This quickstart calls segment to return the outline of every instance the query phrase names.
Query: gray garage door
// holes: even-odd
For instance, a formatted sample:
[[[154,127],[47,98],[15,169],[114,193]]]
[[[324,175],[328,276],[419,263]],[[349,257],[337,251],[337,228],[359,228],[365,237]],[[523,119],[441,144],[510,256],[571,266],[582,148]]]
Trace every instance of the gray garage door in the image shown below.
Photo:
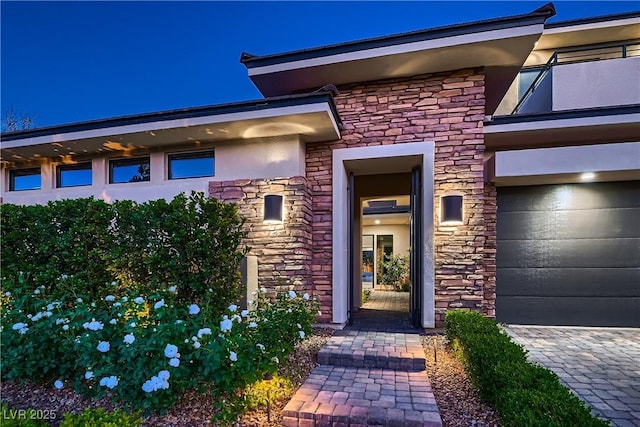
[[[593,183],[520,187],[503,187],[498,189],[496,315],[499,321],[518,324],[599,326],[640,326],[640,181]]]

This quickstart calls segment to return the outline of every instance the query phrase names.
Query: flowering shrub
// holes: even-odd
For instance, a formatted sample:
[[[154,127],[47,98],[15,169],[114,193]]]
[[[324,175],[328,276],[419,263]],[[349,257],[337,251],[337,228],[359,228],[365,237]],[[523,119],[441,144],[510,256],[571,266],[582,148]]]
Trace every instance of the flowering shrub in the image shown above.
[[[251,311],[241,310],[235,305],[228,306],[222,315],[216,313],[205,301],[186,303],[179,301],[174,290],[169,289],[144,296],[131,292],[117,292],[120,288],[116,282],[108,295],[93,301],[76,295],[65,299],[51,300],[46,290],[40,287],[25,293],[26,286],[16,287],[16,292],[3,291],[1,351],[3,355],[2,377],[6,379],[28,379],[44,381],[57,389],[70,387],[86,395],[100,397],[109,393],[116,399],[135,409],[161,409],[170,406],[180,392],[205,386],[214,393],[222,418],[237,416],[240,389],[275,371],[278,365],[310,331],[319,305],[306,294],[299,295],[292,291],[272,297],[263,288],[250,303]]]

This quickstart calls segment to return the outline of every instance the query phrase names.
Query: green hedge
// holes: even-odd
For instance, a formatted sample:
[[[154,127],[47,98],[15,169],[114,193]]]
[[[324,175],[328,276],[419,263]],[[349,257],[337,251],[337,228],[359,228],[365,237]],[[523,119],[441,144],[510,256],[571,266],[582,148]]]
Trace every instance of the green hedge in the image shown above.
[[[483,400],[494,406],[501,416],[503,425],[516,427],[536,426],[557,427],[576,426],[584,427],[593,426],[608,426],[608,422],[592,416],[590,410],[571,392],[561,384],[557,376],[549,370],[528,362],[524,348],[510,340],[508,335],[501,330],[495,322],[476,312],[464,311],[448,311],[445,321],[446,333],[455,354],[460,359]]]
[[[128,200],[109,203],[91,198],[54,201],[46,205],[22,206],[2,204],[0,237],[2,257],[2,289],[12,292],[15,287],[26,285],[30,290],[43,286],[50,296],[64,300],[70,294],[92,298],[113,290],[110,284],[115,280],[120,288],[133,289],[146,293],[176,285],[178,289],[178,301],[197,301],[207,292],[216,296],[212,302],[220,312],[239,297],[239,267],[246,250],[240,246],[245,233],[242,229],[244,221],[240,216],[235,205],[222,203],[201,193],[193,193],[189,196],[183,194],[176,196],[172,201],[158,200],[139,204]]]

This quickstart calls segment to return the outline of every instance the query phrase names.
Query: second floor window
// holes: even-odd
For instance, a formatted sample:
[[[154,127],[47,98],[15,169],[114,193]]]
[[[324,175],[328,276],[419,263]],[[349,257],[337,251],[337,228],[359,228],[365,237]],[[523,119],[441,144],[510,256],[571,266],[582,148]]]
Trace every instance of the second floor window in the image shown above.
[[[136,158],[132,158],[113,160],[109,161],[109,183],[120,183],[139,182],[150,181],[150,157],[138,157]]]
[[[61,188],[81,186],[87,186],[92,184],[92,166],[91,162],[82,163],[69,165],[59,165],[56,169],[56,179],[57,187]]]
[[[214,176],[215,170],[215,165],[214,150],[177,154],[170,154],[168,157],[168,178],[171,180],[178,179]]]
[[[9,191],[37,190],[41,188],[41,170],[40,166],[35,168],[9,170]]]

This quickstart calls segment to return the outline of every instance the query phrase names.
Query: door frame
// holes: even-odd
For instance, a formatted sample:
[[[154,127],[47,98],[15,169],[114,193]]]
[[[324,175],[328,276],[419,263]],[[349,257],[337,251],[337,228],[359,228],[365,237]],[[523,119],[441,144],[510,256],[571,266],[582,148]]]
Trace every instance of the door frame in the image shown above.
[[[434,158],[435,142],[424,142],[339,149],[333,150],[332,197],[332,307],[333,315],[332,322],[344,325],[348,320],[350,300],[349,260],[354,257],[350,250],[349,223],[349,166],[357,161],[388,159],[408,157],[421,159],[422,177],[422,207],[421,223],[423,234],[423,239],[421,247],[422,257],[422,312],[421,325],[425,328],[435,328],[434,247]],[[401,171],[380,169],[377,173],[396,173]],[[402,171],[411,172],[412,166]]]

